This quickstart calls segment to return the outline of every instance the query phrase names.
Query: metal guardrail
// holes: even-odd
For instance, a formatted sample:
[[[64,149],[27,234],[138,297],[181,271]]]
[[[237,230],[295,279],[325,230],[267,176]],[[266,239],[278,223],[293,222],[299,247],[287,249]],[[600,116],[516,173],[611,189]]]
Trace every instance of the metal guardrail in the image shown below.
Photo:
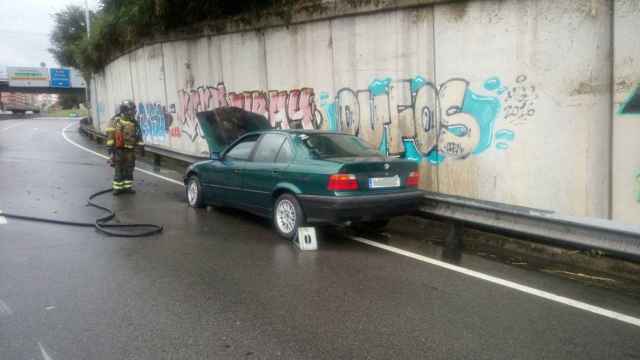
[[[425,191],[425,201],[419,212],[428,216],[461,224],[491,228],[499,231],[530,236],[552,244],[559,244],[585,250],[600,250],[615,256],[636,261],[640,261],[640,226],[625,225],[602,219],[572,217],[559,215],[549,211],[511,205]],[[189,163],[204,160],[208,158],[184,154],[165,148],[154,145],[145,145],[146,150],[154,154],[154,163],[159,164],[161,156]],[[81,124],[80,130],[99,141],[104,141],[105,135],[97,132],[91,127]],[[461,233],[457,229],[451,232],[450,237],[458,237]]]
[[[182,153],[169,149],[160,146],[147,144],[145,146],[145,151],[161,156],[169,158],[174,159],[187,163],[192,163],[208,159],[208,157],[202,156],[196,156]]]
[[[206,156],[196,156],[182,153],[163,147],[151,144],[144,144],[145,151],[154,155],[154,163],[159,165],[161,157],[164,157],[188,163],[192,163],[208,159]],[[80,123],[79,130],[91,138],[96,140],[99,143],[104,143],[106,139],[106,135],[97,131],[84,120],[87,118],[83,118]]]
[[[527,235],[554,244],[566,245],[574,248],[589,250],[593,249],[602,251],[611,255],[636,261],[640,260],[640,226],[626,225],[603,219],[573,217],[558,215],[553,212],[461,197],[430,192],[426,192],[425,197],[425,202],[420,211],[429,216],[446,220],[496,229],[502,231]]]

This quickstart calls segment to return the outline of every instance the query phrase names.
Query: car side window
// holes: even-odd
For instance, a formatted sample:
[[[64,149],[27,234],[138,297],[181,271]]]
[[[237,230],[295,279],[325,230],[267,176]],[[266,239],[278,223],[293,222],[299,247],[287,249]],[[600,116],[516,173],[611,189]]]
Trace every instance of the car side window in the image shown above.
[[[255,145],[258,139],[258,136],[251,136],[244,139],[227,152],[225,156],[227,158],[235,160],[248,160]]]
[[[259,143],[254,156],[253,161],[258,162],[274,162],[277,154],[283,143],[285,136],[278,134],[265,134],[261,139]]]
[[[276,158],[276,162],[279,163],[286,163],[290,162],[293,158],[293,150],[291,144],[289,140],[285,140]]]

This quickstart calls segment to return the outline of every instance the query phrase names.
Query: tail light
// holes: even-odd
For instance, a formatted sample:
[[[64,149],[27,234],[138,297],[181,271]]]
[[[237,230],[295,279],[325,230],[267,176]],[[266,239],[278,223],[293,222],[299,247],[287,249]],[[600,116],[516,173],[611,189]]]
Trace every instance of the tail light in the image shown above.
[[[418,187],[419,181],[419,172],[417,171],[411,171],[409,175],[406,180],[406,186],[409,187]]]
[[[358,190],[358,185],[357,180],[355,175],[351,174],[335,174],[330,176],[327,188],[331,191],[343,191]]]

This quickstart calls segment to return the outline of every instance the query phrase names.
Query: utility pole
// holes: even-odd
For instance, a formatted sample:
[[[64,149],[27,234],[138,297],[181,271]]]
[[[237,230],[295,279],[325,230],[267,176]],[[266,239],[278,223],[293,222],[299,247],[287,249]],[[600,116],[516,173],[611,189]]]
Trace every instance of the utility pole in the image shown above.
[[[90,15],[88,5],[88,0],[85,0],[85,18],[86,24],[87,36],[89,39],[90,35]]]
[[[90,37],[90,14],[88,4],[88,0],[85,0],[85,18],[87,34],[87,39],[91,38]],[[91,103],[89,95],[89,87],[91,82],[90,80],[92,79],[85,79],[85,102],[87,105],[86,107],[88,111],[91,107],[90,103]]]

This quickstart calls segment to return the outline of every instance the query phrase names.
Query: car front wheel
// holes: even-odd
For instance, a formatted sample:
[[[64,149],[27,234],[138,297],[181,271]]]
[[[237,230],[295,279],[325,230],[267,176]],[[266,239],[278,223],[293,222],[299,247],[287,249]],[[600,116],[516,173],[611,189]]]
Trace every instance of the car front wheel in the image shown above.
[[[186,193],[188,202],[191,207],[196,208],[200,208],[204,207],[204,204],[202,191],[202,187],[198,177],[194,175],[188,178],[186,189]]]
[[[301,207],[296,197],[290,194],[281,194],[276,200],[274,206],[274,211],[273,216],[274,226],[279,235],[287,239],[293,239],[298,231],[298,227],[304,223],[304,215]]]

